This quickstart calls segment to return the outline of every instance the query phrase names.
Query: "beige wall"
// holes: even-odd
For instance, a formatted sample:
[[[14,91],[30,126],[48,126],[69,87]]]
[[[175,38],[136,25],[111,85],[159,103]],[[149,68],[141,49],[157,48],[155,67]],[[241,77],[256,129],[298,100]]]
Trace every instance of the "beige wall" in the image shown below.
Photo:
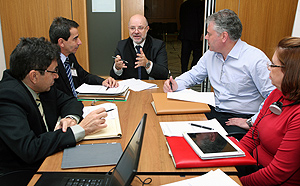
[[[291,36],[293,27],[294,21],[298,0],[284,0],[286,1],[278,0],[216,0],[216,11],[222,9],[227,8],[231,9],[236,12],[239,16],[243,25],[243,31],[241,39],[252,45],[257,47],[264,51],[269,58],[272,58],[274,51],[274,47],[278,44],[279,40],[286,36]]]

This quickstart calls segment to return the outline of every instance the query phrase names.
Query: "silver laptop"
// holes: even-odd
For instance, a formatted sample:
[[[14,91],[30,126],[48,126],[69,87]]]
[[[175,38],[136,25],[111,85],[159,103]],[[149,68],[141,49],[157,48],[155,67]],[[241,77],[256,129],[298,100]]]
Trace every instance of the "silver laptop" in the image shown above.
[[[108,186],[129,186],[137,173],[137,171],[140,155],[143,139],[145,127],[146,122],[147,114],[144,114],[129,142],[126,147],[119,160],[112,174],[106,173],[107,174],[93,173],[69,173],[71,172],[66,173],[62,172],[48,173],[43,173],[42,175],[35,185],[38,186],[45,186],[43,185],[52,186],[67,186],[65,185],[71,186],[72,184],[77,185],[83,185],[86,183],[91,186],[93,185]]]

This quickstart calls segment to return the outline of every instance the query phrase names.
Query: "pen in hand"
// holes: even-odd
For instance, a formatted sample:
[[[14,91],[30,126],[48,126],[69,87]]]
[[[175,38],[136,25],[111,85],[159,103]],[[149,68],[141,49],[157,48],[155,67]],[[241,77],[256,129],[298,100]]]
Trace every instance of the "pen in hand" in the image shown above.
[[[212,128],[208,127],[197,124],[192,123],[188,123],[192,126],[193,126],[206,129],[211,130],[215,130]]]
[[[114,108],[106,110],[106,112],[109,112],[114,110],[116,108]]]
[[[120,60],[126,63],[129,63],[125,60],[122,59]],[[117,59],[117,57],[113,56],[112,57],[112,58]]]
[[[172,91],[173,91],[171,79],[170,80],[170,86]],[[171,76],[171,71],[169,69],[169,79]]]

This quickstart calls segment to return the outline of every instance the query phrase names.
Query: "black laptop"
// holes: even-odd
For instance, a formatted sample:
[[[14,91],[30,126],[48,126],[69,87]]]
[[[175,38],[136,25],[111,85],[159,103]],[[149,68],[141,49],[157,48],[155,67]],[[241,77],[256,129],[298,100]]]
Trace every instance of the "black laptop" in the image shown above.
[[[129,142],[126,147],[119,160],[112,174],[86,173],[65,173],[61,172],[57,173],[43,173],[42,175],[35,185],[38,186],[64,186],[68,185],[69,186],[73,184],[76,185],[88,185],[93,186],[91,185],[110,186],[129,186],[136,175],[140,156],[146,122],[147,114],[144,114]]]

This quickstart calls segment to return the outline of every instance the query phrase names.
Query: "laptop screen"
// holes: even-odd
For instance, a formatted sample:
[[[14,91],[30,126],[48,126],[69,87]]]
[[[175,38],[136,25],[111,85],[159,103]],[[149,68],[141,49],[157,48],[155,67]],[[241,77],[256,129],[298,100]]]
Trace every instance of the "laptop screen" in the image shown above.
[[[125,186],[130,185],[136,174],[138,166],[143,139],[147,114],[144,114],[134,133],[126,147],[115,168],[111,176],[111,183],[108,185],[119,186]]]

